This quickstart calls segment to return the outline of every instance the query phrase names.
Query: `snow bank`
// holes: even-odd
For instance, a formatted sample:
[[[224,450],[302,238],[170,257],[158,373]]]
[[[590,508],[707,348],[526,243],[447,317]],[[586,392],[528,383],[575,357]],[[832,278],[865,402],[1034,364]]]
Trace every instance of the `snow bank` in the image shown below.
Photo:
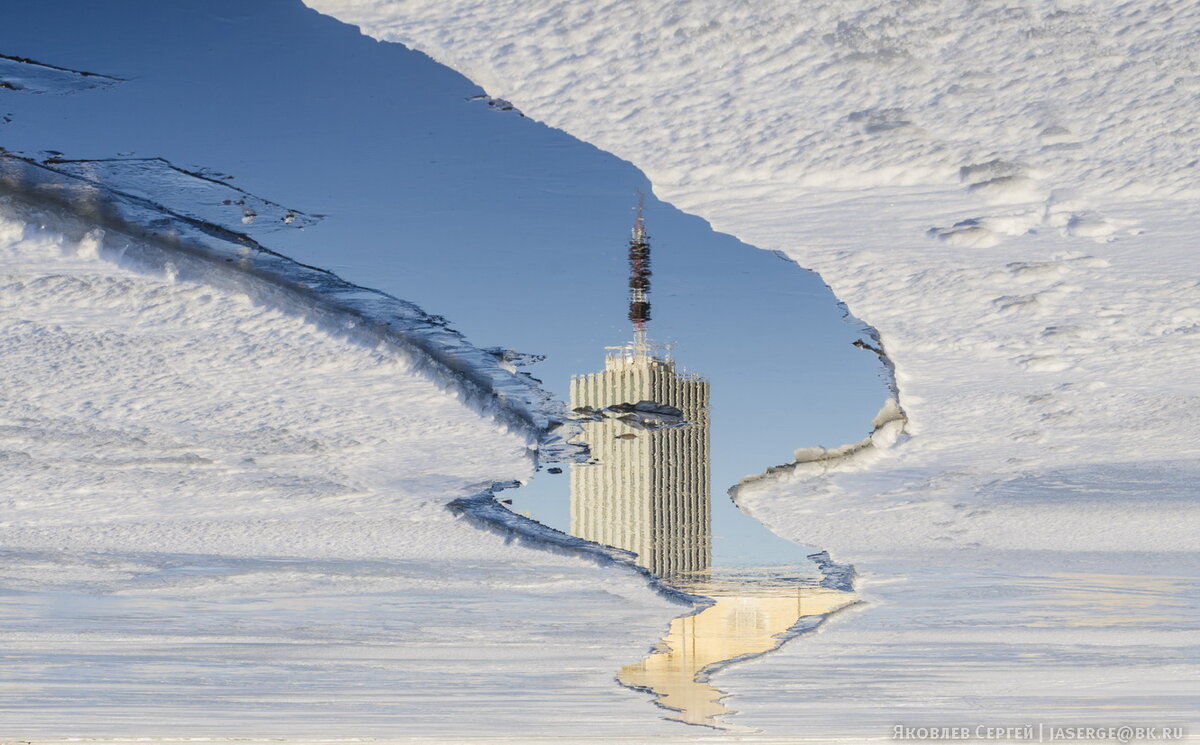
[[[329,528],[276,536],[261,522],[394,516],[399,498],[409,501],[403,521],[430,519],[444,523],[444,496],[467,494],[496,475],[523,476],[526,438],[480,419],[417,371],[418,364],[404,351],[338,334],[285,308],[265,306],[263,284],[247,279],[238,292],[233,271],[223,279],[199,262],[164,255],[160,273],[132,272],[121,256],[137,248],[130,238],[95,228],[73,238],[7,218],[4,223],[3,358],[5,362],[6,546],[27,545],[48,529],[77,549],[124,548],[204,552],[241,546],[240,552],[355,556],[368,547]],[[458,470],[446,442],[479,440],[487,435],[479,460]],[[414,548],[437,537],[418,529],[404,543]],[[438,475],[426,465],[440,462],[456,477]]]
[[[909,420],[903,434],[855,459],[798,466],[739,489],[736,500],[784,535],[828,548],[842,561],[887,548],[968,547],[1190,550],[1200,519],[1193,487],[1200,448],[1195,343],[1200,326],[1200,260],[1194,250],[1198,212],[1196,97],[1200,82],[1188,56],[1199,22],[1194,4],[1144,5],[1099,2],[977,4],[876,2],[768,3],[645,3],[307,0],[310,6],[357,25],[374,37],[408,44],[459,70],[524,113],[629,159],[647,173],[661,197],[754,245],[782,252],[820,273],[856,316],[874,327],[896,371],[900,405]]]

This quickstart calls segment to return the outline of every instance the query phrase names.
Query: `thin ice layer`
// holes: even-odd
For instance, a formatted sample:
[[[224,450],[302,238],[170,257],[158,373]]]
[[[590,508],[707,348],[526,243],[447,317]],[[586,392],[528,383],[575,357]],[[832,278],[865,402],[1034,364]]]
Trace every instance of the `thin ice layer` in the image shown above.
[[[322,218],[280,205],[237,188],[230,183],[232,176],[190,171],[178,167],[161,158],[122,158],[91,160],[68,160],[56,158],[43,163],[56,172],[73,176],[85,182],[113,191],[176,215],[228,227],[251,236],[260,237],[275,230],[289,228],[304,229],[316,225]]]

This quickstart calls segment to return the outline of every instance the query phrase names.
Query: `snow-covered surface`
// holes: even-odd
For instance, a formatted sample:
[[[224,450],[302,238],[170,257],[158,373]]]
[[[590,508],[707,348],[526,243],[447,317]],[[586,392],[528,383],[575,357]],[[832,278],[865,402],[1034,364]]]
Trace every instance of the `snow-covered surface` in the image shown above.
[[[613,670],[640,656],[680,607],[651,592],[642,576],[581,558],[532,550],[471,526],[445,509],[448,500],[477,493],[495,479],[527,476],[529,433],[484,416],[426,359],[378,334],[355,332],[354,315],[319,311],[303,296],[253,273],[253,255],[240,266],[97,227],[88,219],[6,198],[0,218],[0,357],[4,362],[0,539],[3,569],[0,616],[5,662],[0,689],[0,737],[137,736],[313,737],[438,735],[451,721],[458,736],[520,730],[548,736],[581,720],[542,715],[564,702],[598,729],[625,735],[673,726],[629,712],[652,709],[648,697],[613,684]]]
[[[895,371],[903,418],[886,423],[866,445],[831,459],[800,451],[797,464],[739,485],[736,500],[782,535],[822,547],[861,570],[869,601],[814,640],[725,673],[727,690],[761,698],[745,714],[780,731],[866,734],[911,717],[951,725],[953,717],[1049,718],[1100,723],[1143,716],[1195,721],[1195,654],[1187,593],[1198,572],[1200,408],[1200,258],[1197,253],[1200,136],[1194,42],[1200,23],[1197,3],[1059,2],[1055,3],[723,2],[616,3],[443,0],[305,0],[376,38],[406,43],[451,66],[531,116],[628,159],[647,173],[660,197],[761,248],[780,251],[820,273],[856,316],[874,327]],[[1108,623],[1104,604],[1130,607],[1139,584],[1173,611]],[[1056,611],[1053,597],[1097,589],[1095,604],[1080,612],[1084,628]]]
[[[1200,653],[1200,573],[1169,554],[1008,551],[959,553],[950,563],[941,551],[872,555],[859,593],[863,602],[835,615],[817,634],[800,638],[771,655],[728,668],[713,679],[722,689],[735,691],[736,722],[751,722],[765,732],[839,736],[852,740],[889,736],[895,724],[935,726],[1113,724],[1189,726],[1195,738],[1199,698],[1194,685]]]
[[[523,112],[631,160],[648,174],[660,196],[761,248],[780,250],[821,274],[857,317],[875,327],[895,368],[909,435],[873,452],[867,475],[798,471],[739,493],[739,500],[777,528],[852,559],[855,551],[928,545],[1046,547],[1190,550],[1200,517],[1192,485],[1200,442],[1196,334],[1200,327],[1200,260],[1194,250],[1200,188],[1194,161],[1200,138],[1195,122],[1200,81],[1189,53],[1199,24],[1195,4],[1027,3],[990,4],[858,2],[792,3],[495,3],[369,0],[311,0],[307,3],[379,38],[407,43],[458,69]],[[1067,510],[1063,489],[1088,495],[1089,509]],[[1013,488],[1025,496],[996,504]]]
[[[737,499],[779,532],[859,564],[866,601],[770,656],[714,675],[742,726],[764,728],[761,743],[830,737],[886,739],[893,724],[1194,724],[1197,434],[1196,75],[1189,54],[1198,23],[1195,4],[1019,3],[655,3],[309,0],[309,5],[436,55],[523,110],[643,166],[662,196],[744,239],[818,269],[859,318],[874,325],[895,368],[905,420],[893,419],[845,458],[815,458],[742,485]],[[613,672],[642,655],[678,610],[631,572],[519,546],[453,518],[445,502],[530,471],[528,418],[476,395],[497,370],[464,386],[445,351],[472,352],[422,317],[437,341],[414,349],[325,298],[388,303],[358,287],[289,281],[247,243],[208,255],[117,233],[92,199],[75,198],[81,218],[10,203],[0,224],[3,387],[3,676],[0,680],[0,737],[418,737],[632,741],[726,738],[662,721],[647,695],[615,686]]]

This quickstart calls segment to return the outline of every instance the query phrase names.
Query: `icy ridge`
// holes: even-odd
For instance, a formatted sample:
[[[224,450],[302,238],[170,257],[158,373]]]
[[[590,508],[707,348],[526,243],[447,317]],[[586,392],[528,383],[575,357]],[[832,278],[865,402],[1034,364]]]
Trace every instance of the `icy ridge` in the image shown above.
[[[280,289],[302,295],[308,312],[334,316],[333,323],[349,333],[385,338],[415,354],[427,375],[440,384],[456,389],[478,412],[493,416],[526,433],[532,442],[534,459],[576,458],[576,447],[567,445],[560,427],[568,418],[564,405],[540,387],[536,380],[505,362],[502,354],[473,346],[443,318],[428,314],[416,305],[380,291],[351,284],[324,269],[302,264],[267,248],[245,233],[168,207],[154,200],[156,194],[123,191],[124,184],[106,170],[80,169],[77,163],[38,162],[30,158],[0,152],[0,187],[10,198],[66,208],[107,229],[119,231],[178,253],[226,267],[231,265],[235,272],[267,280]],[[256,207],[270,206],[285,215],[304,215],[235,190]],[[137,260],[161,265],[166,259],[142,254]],[[134,259],[128,249],[122,259]]]
[[[49,64],[23,57],[0,54],[0,90],[33,93],[69,94],[91,88],[108,87],[124,81],[120,78],[92,72],[76,70]]]

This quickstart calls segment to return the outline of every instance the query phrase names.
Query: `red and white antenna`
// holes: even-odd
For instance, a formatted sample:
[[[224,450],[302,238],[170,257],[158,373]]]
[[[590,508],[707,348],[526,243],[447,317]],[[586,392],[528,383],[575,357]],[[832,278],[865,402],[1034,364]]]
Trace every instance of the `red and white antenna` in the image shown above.
[[[651,272],[650,265],[650,246],[644,223],[644,196],[639,190],[636,216],[629,245],[629,265],[630,269],[629,290],[629,317],[634,329],[634,348],[640,354],[644,354],[647,348],[647,336],[646,327],[650,317],[649,293]]]

